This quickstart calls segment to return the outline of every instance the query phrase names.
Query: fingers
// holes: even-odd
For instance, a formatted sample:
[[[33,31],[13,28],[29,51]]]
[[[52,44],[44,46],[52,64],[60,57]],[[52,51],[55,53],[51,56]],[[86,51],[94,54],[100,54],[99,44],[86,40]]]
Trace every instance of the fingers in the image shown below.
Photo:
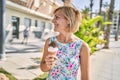
[[[53,55],[47,55],[45,60],[47,67],[49,67],[50,68],[54,66],[57,59],[58,59],[57,56]]]
[[[54,55],[47,55],[46,58],[48,59],[52,59],[50,58],[55,59],[56,59],[57,61],[58,57]]]

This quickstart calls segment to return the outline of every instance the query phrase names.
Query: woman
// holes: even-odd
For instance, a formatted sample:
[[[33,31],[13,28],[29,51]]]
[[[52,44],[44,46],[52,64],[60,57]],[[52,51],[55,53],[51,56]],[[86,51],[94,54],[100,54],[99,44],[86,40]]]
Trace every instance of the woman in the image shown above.
[[[90,80],[90,76],[89,72],[90,66],[90,53],[88,45],[83,41],[74,35],[74,33],[79,29],[80,17],[81,19],[80,15],[79,11],[78,11],[71,7],[70,7],[65,6],[57,8],[54,12],[54,19],[52,21],[54,24],[54,31],[61,33],[57,36],[51,37],[48,39],[47,39],[45,44],[43,57],[40,66],[41,70],[45,72],[49,72],[47,80],[75,80],[77,79],[77,75],[79,67],[82,69],[80,70],[81,76],[81,80]],[[57,45],[59,50],[58,49],[57,54],[56,56],[48,54],[48,48],[51,41],[55,41]]]

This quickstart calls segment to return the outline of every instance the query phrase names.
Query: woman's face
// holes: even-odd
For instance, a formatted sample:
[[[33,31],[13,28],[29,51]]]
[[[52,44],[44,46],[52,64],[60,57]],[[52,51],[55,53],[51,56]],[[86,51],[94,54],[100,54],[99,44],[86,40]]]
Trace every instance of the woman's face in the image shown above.
[[[54,17],[52,21],[54,24],[54,31],[59,32],[63,31],[67,31],[68,30],[68,26],[69,22],[65,17],[66,16],[64,16],[62,11],[58,10],[59,11],[55,12]]]

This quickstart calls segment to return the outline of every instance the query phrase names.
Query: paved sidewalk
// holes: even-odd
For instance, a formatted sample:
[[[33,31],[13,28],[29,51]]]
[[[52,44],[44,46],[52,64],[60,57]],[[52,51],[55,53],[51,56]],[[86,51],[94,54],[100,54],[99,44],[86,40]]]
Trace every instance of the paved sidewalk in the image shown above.
[[[34,39],[29,41],[28,44],[21,44],[21,41],[16,39],[16,41],[15,39],[12,43],[6,44],[6,58],[8,58],[4,61],[0,61],[0,67],[4,68],[5,70],[9,72],[14,76],[18,79],[16,80],[31,80],[43,73],[43,71],[42,73],[39,67],[40,62],[40,58],[42,55],[42,50],[44,45],[44,41],[38,40],[39,39]]]
[[[114,41],[112,38],[110,44],[110,49],[103,49],[99,51],[95,52],[95,55],[92,55],[91,58],[91,80],[120,80],[120,40],[118,41]]]
[[[7,54],[6,53],[7,60],[5,61],[0,61],[0,67],[2,67],[6,70],[14,75],[17,79],[18,80],[31,80],[39,75],[43,73],[39,68],[39,62],[40,64],[38,57],[39,59],[42,55],[42,53],[40,51],[41,48],[43,48],[44,42],[39,40],[32,40],[34,41],[30,41],[27,45],[19,43],[21,42],[19,41],[15,41],[15,42],[11,44],[7,44],[6,48]],[[120,61],[119,63],[120,59],[120,41],[115,42],[115,41],[111,39],[110,45],[110,49],[103,49],[99,51],[95,52],[95,54],[91,56],[91,80],[120,80]]]

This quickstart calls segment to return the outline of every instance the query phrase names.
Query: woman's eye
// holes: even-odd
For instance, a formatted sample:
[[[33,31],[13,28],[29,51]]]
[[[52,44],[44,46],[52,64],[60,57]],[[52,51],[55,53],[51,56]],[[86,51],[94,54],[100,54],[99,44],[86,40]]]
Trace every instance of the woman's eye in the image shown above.
[[[57,19],[61,17],[56,16],[56,20]]]
[[[59,16],[55,16],[55,19],[59,19],[60,17]]]

